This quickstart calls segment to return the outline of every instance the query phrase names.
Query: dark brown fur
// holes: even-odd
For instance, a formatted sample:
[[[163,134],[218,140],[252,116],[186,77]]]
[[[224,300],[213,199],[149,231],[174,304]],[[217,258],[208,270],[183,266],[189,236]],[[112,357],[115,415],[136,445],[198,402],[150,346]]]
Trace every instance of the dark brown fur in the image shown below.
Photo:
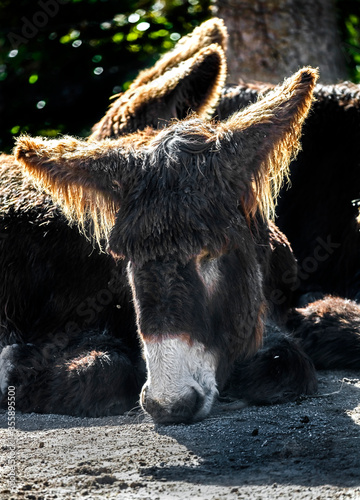
[[[288,237],[298,261],[299,269],[298,280],[293,281],[294,303],[303,305],[327,294],[337,295],[359,301],[360,281],[360,238],[357,201],[360,195],[360,89],[358,85],[346,82],[334,85],[317,85],[314,90],[315,100],[303,130],[302,149],[290,166],[290,185],[283,187],[278,198],[277,215],[276,221],[280,228]],[[237,110],[247,106],[269,91],[269,86],[242,84],[238,86],[229,86],[225,89],[216,113],[219,118],[223,119]]]

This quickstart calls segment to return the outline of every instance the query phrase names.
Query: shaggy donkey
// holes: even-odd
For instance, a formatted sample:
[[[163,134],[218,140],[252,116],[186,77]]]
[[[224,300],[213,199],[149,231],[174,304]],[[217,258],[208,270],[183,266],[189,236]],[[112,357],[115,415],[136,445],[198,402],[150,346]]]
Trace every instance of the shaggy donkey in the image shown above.
[[[80,234],[77,227],[70,225],[63,212],[43,190],[36,188],[32,182],[15,163],[14,157],[1,155],[0,167],[0,349],[4,347],[0,360],[0,390],[5,393],[10,369],[17,367],[12,381],[18,385],[18,410],[97,415],[109,413],[121,413],[136,403],[144,377],[138,342],[136,338],[134,314],[121,266],[116,267],[111,257],[94,250],[88,238]],[[171,70],[166,72],[167,66],[163,61],[150,85],[141,85],[136,96],[132,92],[123,94],[124,108],[132,110],[131,118],[124,112],[129,122],[122,123],[127,131],[135,131],[153,118],[152,106],[161,95],[165,105],[161,108],[157,107],[158,116],[164,119],[170,115],[167,109],[176,110],[175,116],[182,117],[188,112],[190,100],[195,111],[218,99],[226,70],[225,58],[221,47],[215,44],[206,47],[205,36],[202,49],[189,59],[174,54],[180,63],[177,67],[172,57],[165,59]],[[149,126],[144,132],[124,138],[122,144],[138,144],[148,141],[154,132]],[[97,370],[102,370],[104,363],[108,365],[109,389],[94,397],[99,392]],[[90,362],[93,368],[87,373],[85,385],[78,372],[79,366],[85,370]],[[202,96],[195,90],[200,79]],[[116,360],[120,360],[123,369],[116,370]],[[214,23],[207,26],[210,31],[216,32]],[[120,339],[126,336],[126,344]],[[103,354],[111,349],[111,355]],[[108,333],[99,336],[99,331]]]
[[[110,141],[78,141],[72,138],[51,141],[21,137],[15,153],[20,163],[65,206],[68,219],[76,221],[87,235],[92,234],[102,245],[104,237],[114,258],[92,252],[84,236],[73,237],[74,228],[62,223],[51,200],[28,184],[18,196],[18,186],[14,174],[21,176],[20,170],[5,168],[7,196],[3,219],[7,237],[2,240],[2,323],[4,348],[0,357],[0,386],[3,392],[8,384],[16,385],[18,410],[93,415],[122,413],[136,403],[143,382],[142,405],[159,422],[193,421],[206,417],[218,392],[256,402],[280,401],[316,391],[316,379],[311,359],[274,324],[286,320],[286,306],[272,300],[272,293],[280,290],[287,297],[292,293],[282,278],[284,271],[295,276],[297,267],[286,239],[267,218],[291,156],[297,152],[301,126],[310,106],[316,72],[305,68],[266,98],[218,126],[193,118],[176,123],[152,137],[142,133]],[[294,311],[288,323],[300,339],[311,338],[312,323],[317,324],[326,316],[306,309]],[[359,360],[356,318],[349,316],[346,333],[350,346],[343,350],[346,360]],[[267,317],[268,346],[257,353],[250,368],[240,362],[258,350]],[[340,313],[330,325],[342,327],[343,317]],[[135,319],[146,363],[145,369],[136,332]],[[308,319],[305,328],[300,318]]]
[[[295,303],[304,304],[328,294],[338,295],[360,301],[360,235],[358,219],[358,210],[360,191],[360,86],[349,83],[342,83],[335,85],[316,85],[314,92],[315,100],[308,118],[303,128],[302,149],[290,167],[290,185],[283,188],[280,193],[277,209],[277,224],[289,239],[299,264],[298,279],[292,285]],[[221,101],[216,112],[218,118],[223,119],[252,102],[256,102],[259,96],[269,91],[269,86],[263,84],[249,85],[244,84],[237,86],[228,86],[224,89]]]
[[[27,360],[35,356],[38,363],[23,395],[25,409],[73,412],[76,404],[84,414],[87,400],[93,395],[92,413],[120,412],[136,399],[136,390],[144,375],[131,316],[131,298],[135,306],[137,326],[147,366],[147,380],[142,392],[142,404],[157,421],[190,421],[207,416],[219,389],[227,387],[233,365],[240,359],[255,353],[261,342],[266,314],[269,307],[268,291],[280,286],[282,266],[295,273],[295,263],[285,239],[267,219],[273,205],[273,195],[278,189],[290,158],[297,150],[302,123],[310,106],[317,72],[305,68],[272,94],[218,126],[192,118],[174,124],[144,143],[143,135],[111,141],[85,142],[69,138],[51,141],[21,137],[14,153],[19,162],[66,207],[68,217],[76,220],[86,233],[91,229],[99,242],[105,236],[117,266],[104,259],[100,272],[90,267],[83,253],[72,247],[66,255],[79,253],[74,266],[67,270],[68,260],[61,258],[64,274],[74,280],[75,265],[80,271],[75,282],[76,294],[85,300],[75,312],[88,320],[87,302],[82,291],[94,296],[96,290],[114,290],[115,284],[108,285],[112,265],[118,280],[115,304],[96,325],[97,335],[85,324],[79,333],[71,325],[58,342],[55,326],[75,317],[70,314],[51,324],[36,325],[37,314],[33,321],[23,318],[21,333],[26,344],[3,353],[7,384],[12,380],[21,386]],[[40,288],[38,293],[54,297],[53,308],[71,311],[69,302],[78,305],[74,288],[70,297],[64,294],[64,281],[61,277]],[[312,392],[316,384],[310,360],[299,353],[300,383],[295,392]],[[114,384],[99,385],[95,380],[100,371],[106,380],[114,379]],[[52,366],[43,354],[48,348],[56,360]],[[54,238],[54,229],[48,226],[45,237]],[[30,271],[39,280],[37,263]],[[13,264],[10,270],[16,277],[17,267]],[[40,279],[50,270],[42,268]],[[131,295],[125,282],[126,276],[130,284]],[[5,279],[14,283],[13,277],[5,275]],[[231,379],[232,393],[237,382]],[[274,306],[273,317],[279,317]]]

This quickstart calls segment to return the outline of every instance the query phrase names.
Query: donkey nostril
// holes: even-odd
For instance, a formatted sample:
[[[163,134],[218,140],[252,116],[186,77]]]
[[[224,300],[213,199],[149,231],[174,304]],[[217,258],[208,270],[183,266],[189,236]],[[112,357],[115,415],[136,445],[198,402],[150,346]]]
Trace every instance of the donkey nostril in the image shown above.
[[[205,402],[205,396],[201,394],[195,388],[191,388],[191,391],[185,396],[173,403],[166,403],[159,400],[152,399],[148,394],[148,391],[143,390],[142,395],[142,407],[151,415],[155,422],[160,423],[165,423],[169,424],[174,423],[189,423],[195,420],[197,415],[203,407]]]

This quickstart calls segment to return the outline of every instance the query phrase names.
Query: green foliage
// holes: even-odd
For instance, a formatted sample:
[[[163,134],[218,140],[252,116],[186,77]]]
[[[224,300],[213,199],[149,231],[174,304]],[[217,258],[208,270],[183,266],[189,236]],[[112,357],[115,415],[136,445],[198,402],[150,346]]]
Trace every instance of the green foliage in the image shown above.
[[[360,83],[360,0],[337,0],[337,4],[339,25],[343,41],[344,52],[346,56],[351,82]]]
[[[166,2],[162,0],[42,0],[35,2],[28,0],[14,1],[0,1],[1,22],[0,34],[0,150],[10,151],[13,145],[13,136],[26,132],[51,136],[63,133],[85,136],[89,134],[91,126],[103,116],[109,104],[109,97],[127,89],[141,68],[152,66],[160,54],[172,48],[178,39],[210,16],[209,7],[210,0],[178,0]]]

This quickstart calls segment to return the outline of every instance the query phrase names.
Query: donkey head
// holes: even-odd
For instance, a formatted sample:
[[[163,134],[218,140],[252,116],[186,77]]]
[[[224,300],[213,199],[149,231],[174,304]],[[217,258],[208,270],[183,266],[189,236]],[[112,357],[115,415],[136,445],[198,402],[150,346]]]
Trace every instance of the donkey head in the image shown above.
[[[298,150],[302,123],[310,107],[317,71],[307,68],[300,71],[264,99],[217,125],[194,118],[176,122],[145,142],[135,137],[86,143],[70,138],[52,140],[24,137],[20,138],[15,153],[17,158],[33,176],[41,181],[66,208],[69,217],[75,217],[82,226],[90,216],[98,236],[107,236],[110,250],[115,259],[125,259],[136,312],[138,328],[147,365],[148,377],[141,396],[142,406],[159,422],[188,422],[204,418],[209,412],[219,389],[225,381],[233,361],[255,352],[261,341],[266,302],[263,291],[263,275],[261,257],[266,241],[258,238],[262,228],[267,227],[267,219],[273,208],[273,202],[291,158]]]

